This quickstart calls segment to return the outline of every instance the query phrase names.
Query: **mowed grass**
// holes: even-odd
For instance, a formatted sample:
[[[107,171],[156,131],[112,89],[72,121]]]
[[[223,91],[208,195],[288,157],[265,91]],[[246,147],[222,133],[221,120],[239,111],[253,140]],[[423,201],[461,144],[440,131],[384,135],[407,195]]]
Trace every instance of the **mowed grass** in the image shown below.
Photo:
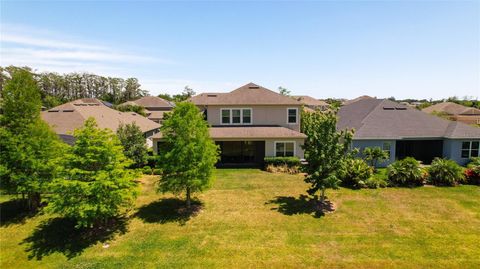
[[[40,215],[12,223],[3,223],[1,227],[1,255],[0,268],[174,268],[179,267],[200,268],[244,268],[248,267],[289,268],[315,267],[344,268],[480,268],[480,188],[476,186],[465,186],[446,188],[437,187],[370,189],[357,190],[341,189],[327,192],[328,198],[336,205],[336,211],[320,217],[316,216],[306,200],[301,198],[307,188],[300,175],[272,174],[252,169],[216,170],[216,182],[211,189],[197,196],[203,205],[201,210],[194,216],[176,211],[181,205],[173,196],[157,194],[154,189],[155,176],[147,176],[142,179],[142,192],[137,201],[136,209],[126,223],[123,231],[97,240],[91,240],[74,235],[72,240],[62,228],[63,223],[60,218],[48,223],[54,216]],[[104,242],[109,244],[109,248],[103,248]]]

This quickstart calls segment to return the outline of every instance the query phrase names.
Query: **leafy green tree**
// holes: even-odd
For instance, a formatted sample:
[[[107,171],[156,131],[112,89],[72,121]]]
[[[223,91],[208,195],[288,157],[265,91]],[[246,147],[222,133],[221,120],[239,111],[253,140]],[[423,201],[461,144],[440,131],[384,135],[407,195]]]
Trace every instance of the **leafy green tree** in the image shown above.
[[[376,170],[376,169],[378,162],[382,162],[388,160],[390,156],[389,157],[389,153],[383,150],[379,147],[368,147],[363,150],[363,154],[365,158],[365,159],[374,170]]]
[[[189,102],[182,102],[177,105],[164,121],[161,130],[164,142],[163,149],[163,153],[159,157],[159,165],[161,172],[159,183],[159,191],[166,192],[172,192],[176,194],[186,192],[186,202],[187,208],[190,208],[191,202],[191,193],[204,190],[210,186],[212,182],[212,174],[214,166],[218,159],[218,148],[209,136],[208,126],[201,113],[195,105]]]
[[[49,183],[53,178],[58,167],[57,162],[62,150],[62,144],[58,137],[40,117],[40,111],[41,103],[39,90],[32,76],[27,70],[17,69],[11,73],[12,77],[2,90],[3,106],[3,114],[0,119],[0,184],[2,188],[12,193],[21,193],[27,195],[29,209],[33,211],[39,207],[41,202],[41,193],[45,192]]]
[[[117,135],[120,141],[123,146],[125,156],[134,162],[133,165],[135,167],[142,167],[147,161],[147,154],[148,150],[146,144],[145,138],[139,126],[134,123],[129,124],[121,124],[117,130]]]
[[[60,172],[59,177],[53,181],[52,186],[53,195],[49,199],[47,210],[65,217],[75,219],[78,227],[90,227],[100,224],[105,224],[107,220],[120,214],[123,209],[128,208],[132,205],[138,193],[137,184],[134,180],[136,175],[132,170],[124,169],[132,163],[124,156],[122,146],[117,136],[107,129],[98,129],[94,118],[88,118],[83,127],[74,131],[75,143],[63,158],[63,168]]]
[[[342,161],[349,156],[348,152],[353,135],[351,131],[337,131],[336,128],[337,119],[335,111],[328,111],[324,112],[316,111],[315,112],[303,113],[301,123],[302,131],[307,137],[303,146],[304,151],[307,164],[302,166],[302,170],[306,173],[305,182],[310,184],[311,186],[307,191],[314,199],[318,200],[317,192],[320,192],[320,199],[318,204],[322,209],[325,204],[325,192],[327,188],[337,189],[340,181],[338,173],[342,166]]]
[[[278,87],[279,92],[280,94],[285,96],[289,96],[291,95],[291,91],[286,88],[279,86],[281,87]]]
[[[125,105],[119,105],[114,107],[116,110],[124,112],[134,112],[145,117],[147,116],[147,114],[144,107],[139,105],[127,104],[123,104]]]

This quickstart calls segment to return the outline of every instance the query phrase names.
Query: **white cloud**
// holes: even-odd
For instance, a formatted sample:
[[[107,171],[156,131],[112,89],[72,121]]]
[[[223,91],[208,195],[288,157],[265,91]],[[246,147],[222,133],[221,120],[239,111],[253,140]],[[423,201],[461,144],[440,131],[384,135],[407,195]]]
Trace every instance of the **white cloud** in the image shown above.
[[[89,41],[82,40],[77,37],[73,37],[65,34],[56,33],[48,30],[9,24],[0,24],[0,65],[5,66],[10,65],[29,66],[40,71],[71,72],[97,72],[104,75],[114,75],[118,76],[126,73],[112,73],[111,71],[117,71],[123,68],[127,72],[129,65],[168,64],[175,64],[171,61],[134,53],[126,52],[114,46],[110,46]],[[128,74],[132,76],[135,74]]]

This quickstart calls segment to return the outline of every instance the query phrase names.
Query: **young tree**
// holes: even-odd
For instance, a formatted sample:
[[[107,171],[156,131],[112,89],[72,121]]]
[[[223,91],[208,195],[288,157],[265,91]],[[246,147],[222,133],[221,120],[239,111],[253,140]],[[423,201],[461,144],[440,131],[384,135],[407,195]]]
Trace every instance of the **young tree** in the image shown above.
[[[31,74],[26,70],[18,69],[11,73],[12,77],[5,86],[2,93],[3,103],[3,114],[0,119],[0,184],[2,188],[12,193],[18,193],[27,194],[28,208],[33,211],[39,207],[41,202],[41,193],[45,192],[57,169],[57,162],[62,150],[62,144],[58,137],[40,117],[40,111],[41,103],[39,90]]]
[[[317,192],[320,191],[320,196],[319,205],[322,209],[325,204],[325,192],[327,188],[338,188],[339,183],[338,172],[341,168],[343,159],[347,157],[353,133],[349,131],[343,131],[337,132],[336,127],[337,119],[335,110],[326,112],[316,111],[315,112],[303,113],[301,123],[302,131],[307,137],[303,146],[304,151],[307,164],[302,166],[302,170],[306,173],[305,182],[309,183],[311,186],[307,191],[314,199],[318,200]]]
[[[279,93],[282,95],[286,96],[290,96],[291,94],[290,90],[289,90],[285,88],[280,86],[279,88],[278,86]]]
[[[176,194],[186,192],[186,202],[187,208],[190,208],[191,202],[191,193],[204,190],[210,186],[212,182],[212,174],[214,166],[218,159],[218,148],[210,138],[207,122],[203,118],[203,116],[195,105],[189,102],[182,102],[177,105],[163,123],[161,130],[164,142],[163,149],[163,153],[159,157],[159,163],[161,170],[161,174],[159,182],[159,191],[166,192],[172,192]]]
[[[134,123],[129,124],[121,124],[117,130],[117,135],[124,149],[123,151],[126,157],[133,161],[134,167],[142,167],[147,161],[147,148],[145,138],[139,126]]]
[[[132,205],[138,193],[137,186],[134,180],[136,175],[133,171],[124,169],[132,163],[124,156],[122,147],[119,140],[109,129],[98,129],[94,118],[88,118],[83,127],[74,131],[75,143],[63,158],[63,168],[60,172],[60,177],[52,183],[53,194],[50,198],[47,210],[75,220],[77,221],[77,227],[91,227],[97,224],[104,224],[110,218],[120,214],[121,210]]]
[[[368,147],[363,150],[363,154],[365,158],[365,159],[374,170],[376,170],[377,165],[379,161],[382,162],[388,160],[389,156],[389,153],[383,150],[379,147],[374,147],[372,148]]]

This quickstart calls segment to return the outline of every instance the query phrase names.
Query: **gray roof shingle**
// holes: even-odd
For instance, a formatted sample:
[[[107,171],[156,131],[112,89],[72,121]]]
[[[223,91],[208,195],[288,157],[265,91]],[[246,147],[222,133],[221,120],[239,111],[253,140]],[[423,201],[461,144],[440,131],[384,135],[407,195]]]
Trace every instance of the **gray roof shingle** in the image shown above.
[[[480,128],[473,127],[463,123],[446,120],[386,99],[365,98],[341,107],[338,114],[339,118],[337,125],[337,129],[355,129],[354,139],[393,139],[416,138],[450,138],[454,139],[469,138],[480,139]]]

